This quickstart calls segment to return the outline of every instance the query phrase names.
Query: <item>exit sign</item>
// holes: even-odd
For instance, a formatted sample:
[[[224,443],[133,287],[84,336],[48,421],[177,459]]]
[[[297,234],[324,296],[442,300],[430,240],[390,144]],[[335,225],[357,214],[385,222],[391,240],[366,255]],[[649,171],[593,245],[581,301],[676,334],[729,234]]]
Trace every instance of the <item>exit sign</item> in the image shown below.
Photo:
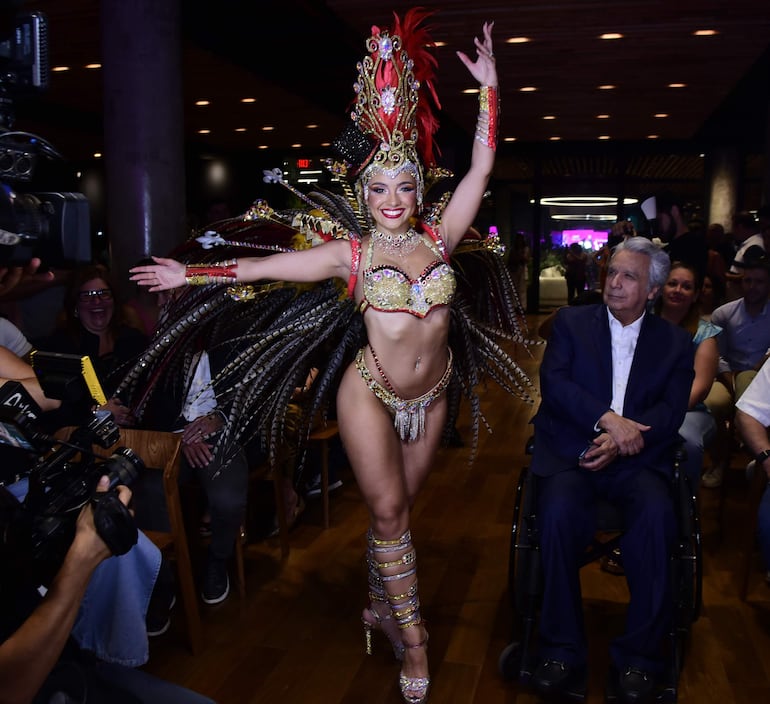
[[[311,161],[310,159],[302,158],[298,158],[296,161],[296,167],[300,169],[306,169],[310,167],[311,165]]]

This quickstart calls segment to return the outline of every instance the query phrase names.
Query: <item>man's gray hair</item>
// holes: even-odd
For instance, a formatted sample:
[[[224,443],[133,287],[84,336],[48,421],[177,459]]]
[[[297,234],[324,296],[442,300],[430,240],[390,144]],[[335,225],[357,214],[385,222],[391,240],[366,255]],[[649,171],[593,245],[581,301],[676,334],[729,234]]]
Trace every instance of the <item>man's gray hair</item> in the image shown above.
[[[623,250],[648,256],[650,260],[648,290],[658,287],[662,287],[667,281],[671,265],[669,256],[662,248],[643,236],[634,236],[626,239],[617,245],[613,250],[610,265],[619,251]]]

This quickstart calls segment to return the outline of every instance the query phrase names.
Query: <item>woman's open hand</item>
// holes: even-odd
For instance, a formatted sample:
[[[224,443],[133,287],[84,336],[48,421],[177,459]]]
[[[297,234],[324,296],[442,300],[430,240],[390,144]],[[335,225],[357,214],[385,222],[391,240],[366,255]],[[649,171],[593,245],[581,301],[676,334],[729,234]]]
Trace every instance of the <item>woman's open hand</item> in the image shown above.
[[[157,292],[172,289],[185,285],[185,265],[173,259],[153,256],[154,265],[137,266],[129,270],[131,280],[141,286],[148,287],[150,292]]]
[[[456,51],[457,55],[481,86],[497,87],[498,80],[491,33],[495,22],[485,22],[483,26],[483,37],[481,41],[476,37],[474,38],[477,54],[477,58],[475,62],[470,59],[464,52]]]

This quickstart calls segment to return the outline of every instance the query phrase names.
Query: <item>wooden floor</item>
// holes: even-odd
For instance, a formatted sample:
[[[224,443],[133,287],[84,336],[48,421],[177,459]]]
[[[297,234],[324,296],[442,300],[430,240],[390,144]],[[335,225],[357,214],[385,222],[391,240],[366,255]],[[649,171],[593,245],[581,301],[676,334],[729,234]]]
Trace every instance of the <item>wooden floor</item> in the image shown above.
[[[148,671],[201,692],[222,704],[396,704],[402,701],[397,688],[398,666],[386,641],[375,633],[374,656],[366,657],[359,615],[366,599],[366,575],[363,557],[367,514],[349,470],[344,470],[343,487],[331,495],[331,528],[323,531],[320,501],[312,502],[291,535],[291,555],[282,563],[277,538],[259,541],[247,563],[247,597],[243,600],[235,593],[218,607],[201,606],[206,650],[193,658],[186,647],[183,611],[175,608],[170,632],[152,641]],[[494,432],[482,432],[476,464],[468,466],[469,448],[443,449],[413,512],[412,529],[418,556],[421,601],[430,630],[431,704],[492,704],[537,702],[537,696],[498,675],[497,660],[510,638],[511,618],[507,589],[508,549],[516,481],[525,459],[523,448],[533,407],[511,400],[493,386],[484,393],[483,410]],[[746,488],[741,468],[746,458],[737,457],[726,485],[724,512],[720,511],[720,490],[701,490],[704,561],[704,609],[694,628],[680,684],[680,703],[751,704],[770,701],[770,588],[764,582],[758,553],[747,602],[740,602],[738,577]],[[591,655],[588,704],[602,703],[608,641],[622,629],[626,595],[624,578],[607,575],[592,564],[583,570],[584,600]],[[519,352],[519,362],[537,379],[537,356],[529,360]],[[460,432],[467,437],[469,429],[460,423]],[[530,317],[533,330],[539,319]]]

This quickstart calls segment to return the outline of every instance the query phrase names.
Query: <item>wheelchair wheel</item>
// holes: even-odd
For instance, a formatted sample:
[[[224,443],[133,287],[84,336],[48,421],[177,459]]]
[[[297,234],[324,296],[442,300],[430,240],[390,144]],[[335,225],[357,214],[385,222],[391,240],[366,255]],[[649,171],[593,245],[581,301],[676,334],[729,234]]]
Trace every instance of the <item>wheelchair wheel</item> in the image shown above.
[[[522,513],[524,501],[525,489],[525,484],[528,472],[528,468],[523,467],[518,481],[514,504],[514,508],[509,545],[508,587],[511,606],[515,611],[516,607],[516,586],[517,564],[517,546],[521,538],[523,516]]]
[[[520,642],[514,641],[505,647],[498,658],[498,669],[502,677],[506,681],[518,680],[520,676],[522,650]]]

